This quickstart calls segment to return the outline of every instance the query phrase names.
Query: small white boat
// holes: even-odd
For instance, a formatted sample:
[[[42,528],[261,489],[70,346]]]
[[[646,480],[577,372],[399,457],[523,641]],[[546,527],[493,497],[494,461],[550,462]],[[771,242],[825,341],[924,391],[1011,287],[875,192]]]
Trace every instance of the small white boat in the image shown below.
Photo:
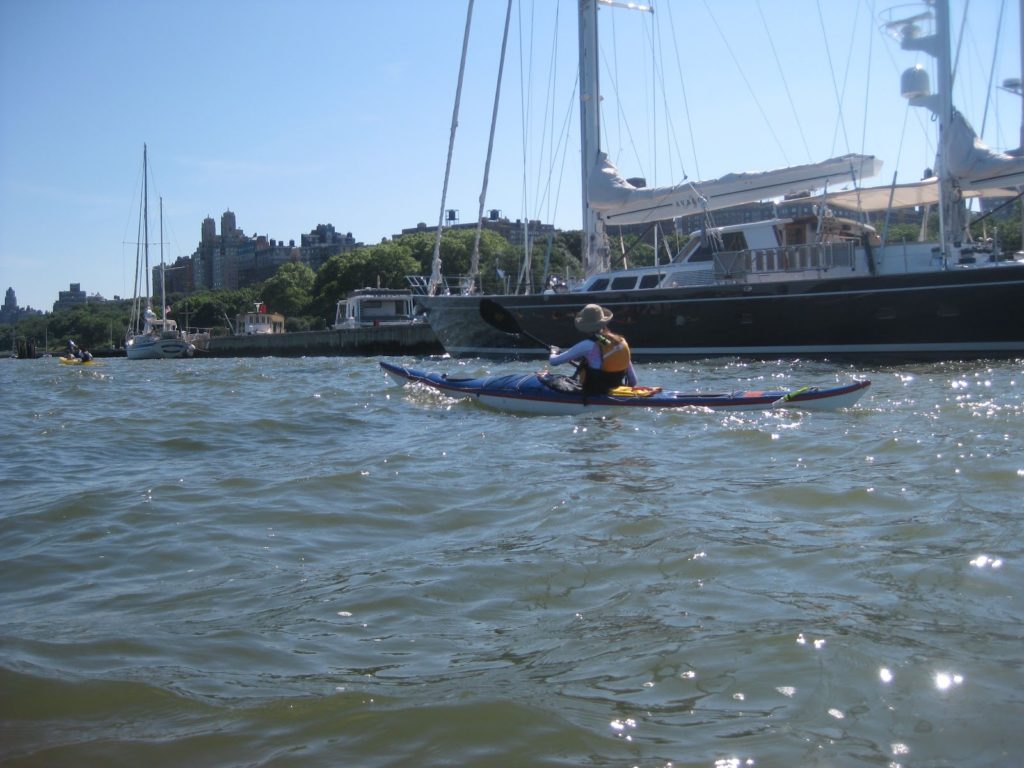
[[[402,325],[423,322],[423,316],[416,314],[414,297],[410,290],[373,288],[364,288],[352,292],[344,299],[337,302],[335,322],[332,327],[336,330],[387,325]]]
[[[285,319],[282,314],[270,312],[264,302],[254,302],[254,310],[237,316],[235,326],[236,330],[235,335],[243,335],[248,336],[281,334],[285,333],[284,323]]]

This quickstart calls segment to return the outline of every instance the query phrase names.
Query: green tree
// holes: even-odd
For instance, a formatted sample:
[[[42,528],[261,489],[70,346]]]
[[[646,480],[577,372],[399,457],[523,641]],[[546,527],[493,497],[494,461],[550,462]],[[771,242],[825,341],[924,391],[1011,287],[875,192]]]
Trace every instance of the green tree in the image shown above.
[[[34,342],[38,351],[61,352],[70,338],[84,348],[89,349],[106,348],[112,344],[116,347],[122,344],[130,310],[130,302],[92,302],[44,315],[33,315],[22,317],[16,324],[0,326],[0,349],[9,350],[17,336]]]
[[[445,229],[442,233],[440,252],[443,274],[450,276],[463,276],[469,273],[472,253],[476,232],[472,229]],[[434,247],[436,239],[436,233],[419,232],[401,236],[396,241],[407,248],[419,264],[418,274],[430,274],[432,269]],[[495,232],[482,230],[479,248],[480,254],[479,260],[481,272],[513,253],[513,249],[505,238]]]
[[[1005,255],[1022,250],[1021,241],[1021,209],[1022,201],[1018,199],[1004,211],[1004,215],[995,214],[972,226],[972,235],[977,239],[990,238],[997,239]]]
[[[887,242],[891,244],[906,242],[917,242],[920,232],[920,226],[915,224],[896,224],[890,226],[888,232]],[[878,233],[881,234],[881,229]]]
[[[125,333],[129,321],[131,306],[130,300],[120,302],[91,302],[68,309],[56,312],[51,315],[48,330],[51,341],[56,337],[62,346],[70,338],[83,348],[92,349],[123,346]]]
[[[228,323],[233,324],[237,315],[251,310],[258,298],[258,289],[251,287],[235,290],[220,290],[203,292],[175,302],[172,307],[175,316],[184,319],[185,315],[189,316],[188,326],[193,327],[214,329],[227,327]]]
[[[523,260],[523,249],[510,244],[506,238],[490,230],[482,230],[479,248],[479,273],[477,289],[486,292],[499,292],[515,288]],[[531,275],[534,290],[542,290],[545,267],[545,254],[548,253],[547,274],[576,277],[581,273],[579,255],[580,232],[572,233],[557,233],[552,237],[549,254],[547,238],[536,238],[531,255]],[[473,245],[476,234],[474,229],[447,229],[442,232],[440,251],[442,275],[449,279],[469,275]],[[420,266],[415,274],[430,275],[432,271],[433,253],[436,235],[428,232],[419,232],[399,237],[396,241],[407,247]]]
[[[400,288],[406,285],[406,276],[418,273],[419,265],[403,242],[390,241],[374,246],[366,247],[332,257],[318,271],[312,290],[313,298],[311,306],[314,313],[333,323],[337,302],[354,290],[367,287]]]
[[[304,316],[309,313],[313,295],[313,291],[316,275],[308,265],[297,262],[289,262],[281,266],[274,276],[265,281],[262,286],[262,298],[271,311],[283,313],[286,317]]]

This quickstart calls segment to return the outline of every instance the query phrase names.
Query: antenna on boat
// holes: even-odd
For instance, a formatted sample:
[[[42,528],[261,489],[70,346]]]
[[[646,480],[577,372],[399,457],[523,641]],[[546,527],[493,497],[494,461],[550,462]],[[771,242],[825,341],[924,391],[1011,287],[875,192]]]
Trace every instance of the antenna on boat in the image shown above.
[[[943,261],[949,256],[948,247],[960,240],[965,224],[958,185],[951,172],[948,162],[954,113],[952,102],[952,80],[950,46],[950,26],[948,2],[940,0],[933,5],[934,16],[929,11],[906,19],[892,21],[885,25],[888,30],[898,31],[900,44],[904,50],[925,52],[935,58],[937,63],[937,93],[932,93],[926,70],[919,65],[905,71],[901,78],[901,92],[912,106],[924,106],[936,116],[939,126],[939,145],[936,169],[939,175],[939,244]],[[930,34],[922,35],[918,21],[934,19],[934,28]]]

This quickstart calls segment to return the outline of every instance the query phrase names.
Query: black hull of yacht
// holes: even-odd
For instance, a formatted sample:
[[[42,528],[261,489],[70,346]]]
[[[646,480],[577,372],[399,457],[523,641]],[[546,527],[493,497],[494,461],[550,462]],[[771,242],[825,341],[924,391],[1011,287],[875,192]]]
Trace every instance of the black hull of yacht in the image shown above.
[[[490,296],[514,316],[524,333],[518,337],[497,330],[480,318],[480,296],[439,296],[418,298],[439,341],[452,357],[539,358],[547,353],[525,335],[565,348],[579,340],[572,317],[586,303],[599,303],[615,312],[610,328],[627,336],[636,360],[678,360],[725,356],[760,358],[821,358],[868,361],[913,361],[1024,357],[1024,263],[1012,262],[980,268],[966,268],[930,273],[877,276],[826,277],[822,279],[643,290],[504,296]]]

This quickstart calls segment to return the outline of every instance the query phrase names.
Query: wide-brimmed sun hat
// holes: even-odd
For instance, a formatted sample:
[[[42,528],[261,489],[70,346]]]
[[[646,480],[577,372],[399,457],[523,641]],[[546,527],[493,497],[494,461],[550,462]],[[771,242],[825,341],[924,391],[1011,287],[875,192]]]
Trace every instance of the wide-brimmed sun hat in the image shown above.
[[[613,318],[613,313],[597,304],[587,304],[575,317],[575,325],[578,330],[583,333],[593,333],[599,330],[607,324]]]

